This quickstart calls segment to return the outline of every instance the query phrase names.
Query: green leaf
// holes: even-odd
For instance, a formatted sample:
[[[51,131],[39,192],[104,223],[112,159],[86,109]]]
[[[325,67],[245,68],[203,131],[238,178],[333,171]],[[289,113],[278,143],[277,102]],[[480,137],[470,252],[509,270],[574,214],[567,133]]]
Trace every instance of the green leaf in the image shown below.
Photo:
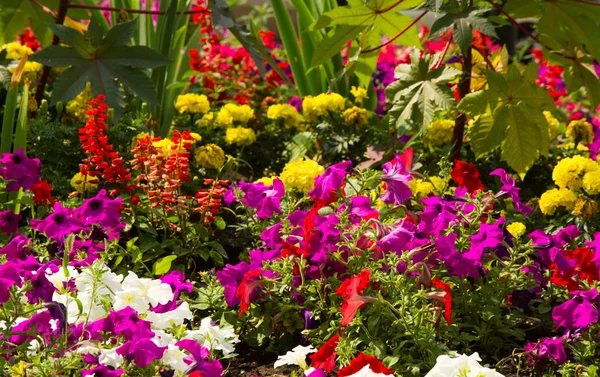
[[[119,83],[138,97],[152,104],[156,104],[157,100],[155,90],[151,80],[145,73],[137,68],[154,68],[163,66],[169,63],[168,59],[149,48],[144,46],[126,46],[132,36],[136,20],[116,25],[108,32],[106,36],[102,36],[101,30],[96,19],[93,16],[87,35],[82,36],[72,29],[62,26],[52,26],[53,30],[72,47],[51,46],[31,56],[30,60],[54,67],[70,66],[55,81],[52,93],[52,104],[60,101],[67,102],[84,90],[86,83],[90,82],[94,95],[104,94],[108,105],[118,112],[123,109],[124,92]]]
[[[153,274],[156,275],[162,275],[167,273],[170,271],[172,263],[177,257],[176,255],[171,255],[161,258],[154,263],[153,268]]]
[[[46,26],[54,23],[53,18],[40,7],[36,3],[43,5],[52,10],[58,10],[59,0],[2,0],[0,7],[0,17],[3,33],[3,38],[5,42],[10,42],[15,40],[18,35],[22,33],[25,25],[31,25],[36,36],[42,45],[49,45],[53,33]]]
[[[401,64],[396,68],[395,77],[399,79],[386,88],[386,95],[392,106],[390,110],[390,124],[398,128],[408,123],[418,127],[421,132],[425,133],[435,114],[435,110],[446,110],[455,108],[455,102],[452,92],[445,84],[458,75],[460,71],[451,67],[445,67],[433,68],[440,56],[427,55],[420,58],[418,49],[411,53],[411,64]]]
[[[317,46],[310,65],[312,67],[316,67],[332,58],[335,55],[340,53],[341,49],[345,46],[348,41],[357,37],[359,33],[363,31],[365,27],[358,25],[345,25],[340,27],[339,27],[329,33],[323,39]]]

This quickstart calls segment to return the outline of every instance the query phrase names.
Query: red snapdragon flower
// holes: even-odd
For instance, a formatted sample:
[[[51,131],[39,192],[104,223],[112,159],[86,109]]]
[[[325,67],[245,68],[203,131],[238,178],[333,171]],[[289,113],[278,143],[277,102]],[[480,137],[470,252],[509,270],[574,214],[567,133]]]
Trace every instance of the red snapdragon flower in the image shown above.
[[[323,369],[328,372],[331,372],[335,366],[335,361],[337,354],[335,351],[340,339],[339,335],[337,333],[333,336],[319,348],[317,352],[311,355],[310,356],[312,367],[319,369]]]
[[[357,373],[366,366],[368,365],[371,370],[375,373],[393,376],[394,374],[394,370],[385,367],[382,362],[373,356],[365,355],[364,353],[360,352],[358,356],[350,362],[348,366],[341,368],[338,372],[338,377],[344,377],[351,376]]]
[[[36,204],[40,205],[49,203],[53,205],[56,201],[51,194],[52,190],[52,186],[48,182],[47,180],[43,180],[33,186],[31,190],[34,194],[33,200]]]
[[[436,277],[434,277],[431,282],[432,282],[433,286],[439,289],[442,289],[443,293],[444,313],[444,317],[449,326],[453,324],[451,319],[452,313],[452,297],[451,292],[450,285],[440,280]]]
[[[589,284],[599,280],[599,272],[596,264],[594,260],[595,255],[593,251],[585,246],[574,250],[562,250],[561,253],[563,253],[567,259],[576,261],[576,264],[574,268],[568,271],[561,271],[555,263],[550,265],[550,269],[553,270],[553,274],[550,280],[553,284],[560,286],[566,286],[570,292],[575,291],[580,289],[579,285],[579,281],[587,281]]]
[[[480,190],[485,190],[485,187],[482,183],[480,179],[480,174],[476,167],[473,163],[468,163],[460,160],[456,160],[454,167],[451,173],[451,177],[457,182],[460,187],[465,187],[470,194],[474,193]]]
[[[337,295],[344,298],[341,308],[341,312],[343,317],[341,325],[346,326],[350,324],[354,318],[357,310],[365,306],[366,303],[378,301],[374,298],[369,296],[364,296],[362,295],[364,291],[370,284],[370,271],[366,269],[355,276],[353,276],[343,282],[341,286],[336,291]]]

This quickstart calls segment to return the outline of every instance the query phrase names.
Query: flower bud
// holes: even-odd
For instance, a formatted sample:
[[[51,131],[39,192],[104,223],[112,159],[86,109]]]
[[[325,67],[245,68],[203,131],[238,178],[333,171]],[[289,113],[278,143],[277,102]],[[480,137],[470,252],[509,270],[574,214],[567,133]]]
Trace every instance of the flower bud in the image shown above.
[[[589,198],[584,196],[580,196],[577,201],[574,208],[573,213],[578,217],[585,220],[590,220],[595,216],[598,211],[598,204],[593,200]]]

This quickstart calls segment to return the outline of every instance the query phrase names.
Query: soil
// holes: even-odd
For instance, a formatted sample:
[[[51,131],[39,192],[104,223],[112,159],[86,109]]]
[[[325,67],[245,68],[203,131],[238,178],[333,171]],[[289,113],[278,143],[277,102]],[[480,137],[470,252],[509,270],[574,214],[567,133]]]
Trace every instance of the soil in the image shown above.
[[[240,346],[238,349],[239,355],[235,358],[231,359],[228,363],[224,361],[222,363],[225,368],[222,377],[251,377],[255,376],[268,377],[289,377],[291,372],[296,369],[292,366],[283,366],[275,369],[273,366],[277,359],[277,355],[260,350],[244,349]]]

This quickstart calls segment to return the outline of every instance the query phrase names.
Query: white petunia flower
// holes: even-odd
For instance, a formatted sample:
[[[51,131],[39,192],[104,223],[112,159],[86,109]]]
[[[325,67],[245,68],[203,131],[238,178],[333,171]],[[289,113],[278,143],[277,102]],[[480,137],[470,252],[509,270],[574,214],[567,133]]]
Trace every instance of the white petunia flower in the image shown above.
[[[274,365],[274,369],[280,367],[284,365],[298,365],[304,369],[308,369],[308,366],[305,360],[307,355],[316,352],[316,349],[311,345],[307,346],[298,346],[289,351],[284,355],[280,355]]]
[[[101,349],[98,358],[98,362],[103,365],[110,366],[116,369],[120,368],[123,363],[124,359],[121,355],[117,354],[116,347],[111,349]]]
[[[56,288],[60,290],[64,289],[66,283],[71,279],[75,279],[79,276],[79,272],[75,268],[71,266],[67,266],[67,271],[61,266],[56,273],[52,273],[52,270],[49,268],[46,269],[45,273],[47,280],[51,282]],[[68,277],[66,276],[67,274],[68,271]]]
[[[503,375],[492,369],[483,367],[479,363],[481,360],[477,352],[469,356],[462,354],[452,357],[448,355],[442,355],[437,358],[435,366],[427,373],[425,377],[460,377],[464,376],[471,377],[504,377]]]
[[[225,356],[235,351],[234,343],[239,343],[239,338],[232,327],[221,328],[217,325],[213,325],[211,318],[207,317],[202,320],[199,329],[186,332],[186,337],[189,337],[199,342],[202,346],[211,350],[221,350]]]
[[[145,297],[140,296],[138,289],[132,289],[128,288],[120,291],[116,293],[115,298],[113,305],[114,310],[118,311],[129,306],[130,307],[138,312],[139,314],[144,313],[150,308],[148,302]]]
[[[161,360],[163,364],[169,365],[172,369],[182,374],[190,367],[183,359],[188,355],[178,347],[169,343],[167,350],[166,349]]]
[[[348,377],[382,377],[391,376],[393,377],[393,374],[390,374],[376,373],[372,371],[369,365],[365,365],[363,368],[356,373]]]
[[[166,329],[182,325],[186,319],[192,320],[192,313],[189,308],[189,304],[187,302],[183,302],[180,306],[173,310],[168,312],[163,313],[159,313],[149,312],[145,319],[146,320],[152,322],[152,327],[159,329]]]
[[[122,283],[123,290],[137,290],[140,297],[144,298],[153,308],[159,304],[166,304],[171,301],[174,297],[171,287],[167,284],[163,283],[159,280],[155,280],[147,278],[139,278],[134,272],[130,271]]]
[[[80,292],[88,292],[94,289],[96,295],[101,296],[106,295],[113,296],[117,291],[121,290],[121,282],[123,279],[122,275],[118,275],[114,273],[104,264],[100,261],[97,261],[81,271],[75,280],[76,289]]]

